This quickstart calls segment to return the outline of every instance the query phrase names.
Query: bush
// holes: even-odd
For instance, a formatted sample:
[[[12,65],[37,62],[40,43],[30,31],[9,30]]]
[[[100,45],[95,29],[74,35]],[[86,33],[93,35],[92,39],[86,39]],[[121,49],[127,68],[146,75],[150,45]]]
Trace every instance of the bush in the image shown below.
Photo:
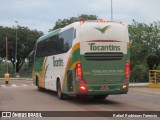
[[[26,63],[24,63],[19,73],[20,75],[20,77],[24,77],[31,78],[32,74],[32,65],[31,67],[27,61]]]
[[[27,62],[25,63],[24,63],[19,73],[20,75],[20,77],[24,77],[31,78],[32,74],[32,66],[29,66],[29,63]],[[0,65],[0,77],[2,77],[3,78],[6,72],[6,66],[5,62],[1,62]],[[9,63],[8,66],[8,70],[10,77],[15,77],[15,73],[14,68],[12,63]]]
[[[3,78],[6,72],[6,63],[5,62],[1,62],[0,65],[0,77],[2,77]],[[8,71],[10,75],[10,77],[13,77],[14,75],[14,69],[12,63],[9,62],[8,65]]]
[[[134,65],[136,66],[132,69],[130,78],[130,82],[148,82],[149,81],[148,78],[148,70],[146,66],[141,64],[139,65]]]

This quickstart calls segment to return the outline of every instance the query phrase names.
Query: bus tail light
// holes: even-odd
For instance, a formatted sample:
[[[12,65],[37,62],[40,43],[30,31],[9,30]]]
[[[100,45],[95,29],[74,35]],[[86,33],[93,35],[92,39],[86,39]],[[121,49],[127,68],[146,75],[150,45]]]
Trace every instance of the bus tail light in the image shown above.
[[[80,82],[78,83],[86,84],[86,81],[83,79],[82,74],[82,70],[81,63],[78,63],[76,66],[76,81]]]
[[[101,23],[105,23],[109,21],[105,20],[97,20],[97,22]]]
[[[120,22],[121,25],[125,25],[125,23],[124,22]]]
[[[123,85],[122,87],[123,89],[127,88],[127,85]]]
[[[82,77],[82,70],[81,63],[78,63],[76,66],[76,76]]]
[[[84,24],[85,21],[84,20],[80,20],[80,25]]]
[[[126,69],[125,67],[125,73],[124,82],[127,82],[129,80],[130,74],[130,61],[126,61],[126,67],[125,65]]]
[[[130,75],[130,61],[126,61],[126,66],[125,73],[126,75]]]
[[[80,85],[79,87],[79,91],[83,92],[87,92],[88,90],[86,85]]]

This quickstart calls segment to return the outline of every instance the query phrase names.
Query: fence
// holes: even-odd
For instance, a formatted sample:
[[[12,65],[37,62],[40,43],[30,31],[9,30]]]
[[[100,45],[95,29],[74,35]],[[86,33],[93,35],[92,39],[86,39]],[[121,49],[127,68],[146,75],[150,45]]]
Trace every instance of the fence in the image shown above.
[[[149,80],[150,84],[156,84],[160,83],[160,70],[150,70],[149,73]]]

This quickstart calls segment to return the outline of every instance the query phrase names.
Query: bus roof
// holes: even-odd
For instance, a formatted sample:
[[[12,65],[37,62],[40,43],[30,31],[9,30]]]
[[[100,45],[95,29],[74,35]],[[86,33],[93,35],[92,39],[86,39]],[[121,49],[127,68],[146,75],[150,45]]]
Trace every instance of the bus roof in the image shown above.
[[[37,41],[37,43],[38,43],[45,40],[46,39],[51,37],[57,34],[58,34],[61,29],[60,27],[59,29],[57,29],[46,34],[40,37]]]
[[[102,20],[84,20],[86,21],[82,20],[78,22],[75,22],[62,28],[57,29],[46,34],[40,37],[37,41],[37,43],[38,43],[47,39],[57,34],[61,31],[65,31],[64,30],[74,26],[75,27],[77,28],[81,26],[86,27],[84,26],[88,27],[84,29],[86,30],[87,29],[89,28],[88,25],[90,26],[91,24],[94,25],[99,25],[97,24],[101,25],[106,24],[110,25],[114,25],[115,26],[116,24],[117,27],[122,29],[122,27],[118,27],[119,25],[126,26],[125,23],[121,22],[112,21]]]

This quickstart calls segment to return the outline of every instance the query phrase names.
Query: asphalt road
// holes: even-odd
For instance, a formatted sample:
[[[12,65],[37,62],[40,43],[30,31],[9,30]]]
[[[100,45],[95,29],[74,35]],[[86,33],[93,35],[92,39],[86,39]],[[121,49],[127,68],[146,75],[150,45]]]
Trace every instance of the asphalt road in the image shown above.
[[[96,101],[89,98],[85,98],[81,99],[73,97],[70,98],[66,100],[59,100],[56,93],[52,91],[39,92],[36,87],[32,84],[32,81],[12,80],[9,85],[5,86],[4,81],[0,80],[0,111],[160,111],[160,95],[152,94],[141,92],[135,91],[133,88],[129,90],[128,94],[124,95],[112,95],[108,96],[105,100],[102,100]],[[54,119],[58,120],[65,119],[74,120],[76,119],[73,117],[66,117],[68,118],[61,117],[55,118],[57,117],[53,118],[37,118],[37,120],[41,119],[42,120],[54,120]],[[111,119],[111,120],[116,118],[111,118],[99,117],[101,118],[93,117],[78,117],[80,118],[75,118],[82,120],[82,118],[87,120],[91,119],[92,120],[102,119],[103,120]],[[0,120],[18,120],[23,119],[21,118],[0,118]],[[125,119],[134,120],[135,118],[125,118]],[[35,120],[35,118],[23,118],[24,119],[31,119]],[[149,120],[153,119],[154,120],[157,118],[146,118]],[[118,118],[116,119],[120,120],[123,118]],[[141,118],[137,118],[135,119],[143,119]]]

